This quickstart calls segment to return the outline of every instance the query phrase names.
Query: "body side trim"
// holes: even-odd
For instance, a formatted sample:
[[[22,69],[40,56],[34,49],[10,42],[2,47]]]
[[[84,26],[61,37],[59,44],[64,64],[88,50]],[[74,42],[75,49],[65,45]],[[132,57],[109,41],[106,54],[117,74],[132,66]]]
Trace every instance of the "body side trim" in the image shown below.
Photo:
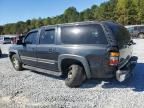
[[[50,64],[54,64],[58,61],[46,59],[37,58],[33,57],[22,56],[20,57],[24,60],[27,60],[37,62],[46,63]]]

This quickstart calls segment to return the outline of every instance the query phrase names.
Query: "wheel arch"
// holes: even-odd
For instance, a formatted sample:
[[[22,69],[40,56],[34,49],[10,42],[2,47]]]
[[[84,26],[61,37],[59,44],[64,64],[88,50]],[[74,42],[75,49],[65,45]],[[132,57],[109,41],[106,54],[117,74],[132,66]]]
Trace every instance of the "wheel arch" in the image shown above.
[[[14,50],[10,50],[9,53],[9,57],[11,61],[11,57],[15,54],[16,54],[20,62],[22,62],[22,61],[19,55],[18,51]]]
[[[61,72],[63,72],[62,65],[63,61],[66,60],[71,60],[76,61],[81,64],[82,64],[86,74],[86,76],[89,80],[91,78],[91,74],[90,69],[88,62],[84,57],[76,55],[66,54],[62,54],[64,55],[60,55],[58,59],[58,67]]]

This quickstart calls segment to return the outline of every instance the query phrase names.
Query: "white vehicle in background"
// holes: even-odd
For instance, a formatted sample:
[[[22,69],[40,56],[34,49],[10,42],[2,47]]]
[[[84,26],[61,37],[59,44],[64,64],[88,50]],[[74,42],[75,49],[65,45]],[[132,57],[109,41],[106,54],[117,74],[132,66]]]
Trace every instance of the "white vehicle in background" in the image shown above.
[[[11,38],[9,37],[0,36],[0,43],[3,44],[10,44],[11,42]]]
[[[125,26],[131,35],[132,38],[139,38],[144,39],[144,25],[128,25],[126,26]]]

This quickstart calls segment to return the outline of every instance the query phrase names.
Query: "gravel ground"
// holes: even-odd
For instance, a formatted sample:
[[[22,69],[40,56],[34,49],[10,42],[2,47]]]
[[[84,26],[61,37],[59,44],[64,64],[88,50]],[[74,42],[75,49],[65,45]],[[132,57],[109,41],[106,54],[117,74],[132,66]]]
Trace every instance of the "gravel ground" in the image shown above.
[[[13,69],[11,64],[6,54],[7,54],[7,50],[10,45],[0,45],[4,54],[2,58],[0,58],[0,108],[54,108],[61,107],[86,108],[94,108],[92,107],[101,108],[144,108],[144,53],[144,41],[139,39],[135,40],[136,44],[134,47],[134,51],[133,55],[138,56],[138,62],[135,69],[134,70],[134,76],[129,82],[120,84],[113,79],[105,81],[99,80],[91,80],[87,81],[79,88],[70,88],[66,87],[64,82],[63,79],[57,77],[51,76],[46,75],[30,71],[31,70],[25,70],[21,72],[18,72]]]

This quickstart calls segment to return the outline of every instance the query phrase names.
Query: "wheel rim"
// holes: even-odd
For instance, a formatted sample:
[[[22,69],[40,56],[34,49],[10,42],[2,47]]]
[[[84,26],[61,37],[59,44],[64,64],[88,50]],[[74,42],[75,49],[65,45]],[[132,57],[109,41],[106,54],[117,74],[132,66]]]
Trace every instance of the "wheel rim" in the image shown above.
[[[17,59],[15,58],[13,58],[13,66],[16,68],[18,68],[19,64]]]

